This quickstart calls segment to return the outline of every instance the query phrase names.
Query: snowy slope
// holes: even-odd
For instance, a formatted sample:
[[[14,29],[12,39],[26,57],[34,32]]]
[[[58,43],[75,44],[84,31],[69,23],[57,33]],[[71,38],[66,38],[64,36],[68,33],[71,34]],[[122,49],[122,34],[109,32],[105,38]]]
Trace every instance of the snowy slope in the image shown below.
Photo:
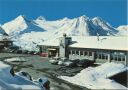
[[[124,36],[128,36],[128,25],[122,25],[118,27],[117,30],[119,31],[119,35]]]
[[[60,78],[74,84],[86,87],[90,89],[105,89],[109,90],[113,89],[117,90],[118,89],[124,90],[128,89],[124,86],[123,86],[120,84],[114,81],[109,79],[108,77],[109,77],[123,71],[127,70],[127,66],[126,68],[123,64],[112,63],[106,62],[108,63],[103,64],[100,66],[93,68],[95,67],[89,67],[83,70],[79,73],[76,75],[72,77],[64,76],[60,76]]]
[[[7,34],[15,36],[20,35],[26,33],[37,32],[41,32],[46,31],[36,25],[36,23],[35,23],[31,20],[26,19],[25,16],[19,15],[21,16],[19,16],[15,19],[9,22],[4,24],[3,26],[2,24],[2,28],[4,29]]]
[[[6,33],[2,27],[0,25],[0,35],[6,35]]]
[[[46,20],[45,18],[41,16],[39,17],[35,20],[29,20],[24,16],[20,15],[15,19],[9,22],[2,25],[2,27],[5,31],[5,32],[9,34],[10,38],[11,37],[15,44],[19,46],[24,48],[25,49],[29,48],[29,50],[33,49],[33,48],[37,50],[36,48],[37,44],[41,43],[47,40],[55,39],[60,37],[65,33],[69,36],[95,36],[98,34],[101,36],[114,36],[119,32],[116,30],[109,24],[102,19],[98,17],[91,19],[89,17],[85,16],[81,16],[76,18],[70,19],[65,17],[65,18],[57,20],[51,21]]]
[[[41,90],[45,90],[45,87],[44,89],[39,86],[39,85],[28,79],[20,75],[18,71],[18,73],[15,73],[14,77],[10,72],[11,68],[12,70],[11,66],[7,65],[2,62],[0,62],[0,90],[23,90],[28,89],[33,90],[31,89]]]
[[[63,33],[68,33],[66,34],[71,35],[75,36],[73,35],[88,36],[96,36],[97,34],[97,33],[102,36],[115,35],[117,35],[115,34],[119,31],[116,30],[106,22],[100,18],[98,17],[96,17],[92,19],[88,18],[90,17],[84,16],[80,16],[80,17],[72,19],[70,19],[66,18],[54,21],[47,21],[43,18],[40,17],[35,20],[36,23],[38,23],[38,25],[46,30],[51,30],[49,31],[53,30],[51,31],[55,30],[54,35],[57,35],[55,34],[59,35]]]

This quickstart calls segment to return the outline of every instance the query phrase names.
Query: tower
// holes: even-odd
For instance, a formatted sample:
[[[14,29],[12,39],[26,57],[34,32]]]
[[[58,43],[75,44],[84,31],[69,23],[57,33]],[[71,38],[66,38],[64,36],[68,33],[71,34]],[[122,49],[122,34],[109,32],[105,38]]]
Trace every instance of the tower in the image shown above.
[[[59,47],[59,57],[62,58],[68,58],[69,56],[68,46],[71,44],[71,37],[67,37],[65,33],[64,32],[63,37],[60,38],[60,40],[59,44],[60,42]]]

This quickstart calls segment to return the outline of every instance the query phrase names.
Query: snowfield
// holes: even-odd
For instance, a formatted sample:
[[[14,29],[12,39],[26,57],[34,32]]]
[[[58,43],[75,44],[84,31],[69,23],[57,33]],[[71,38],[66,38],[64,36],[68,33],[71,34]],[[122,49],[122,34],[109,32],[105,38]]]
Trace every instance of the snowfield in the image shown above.
[[[119,89],[123,90],[128,89],[124,86],[123,86],[120,84],[114,81],[109,79],[108,77],[109,77],[118,73],[121,72],[125,71],[128,68],[122,64],[112,63],[108,63],[108,62],[104,64],[103,64],[100,66],[93,68],[94,67],[89,67],[83,70],[79,73],[76,75],[72,77],[64,76],[59,76],[59,78],[60,78],[74,84],[86,87],[90,89]]]
[[[128,36],[128,25],[122,25],[118,27],[117,30],[119,31],[119,35],[124,36]]]
[[[10,72],[10,71],[12,68],[8,65],[7,65],[2,62],[0,62],[0,90],[21,90],[25,89],[23,90],[27,89],[34,90],[32,89],[41,90],[45,90],[45,89],[43,86],[42,88],[37,84],[25,77],[21,76],[19,72],[17,73],[15,73],[14,77]]]

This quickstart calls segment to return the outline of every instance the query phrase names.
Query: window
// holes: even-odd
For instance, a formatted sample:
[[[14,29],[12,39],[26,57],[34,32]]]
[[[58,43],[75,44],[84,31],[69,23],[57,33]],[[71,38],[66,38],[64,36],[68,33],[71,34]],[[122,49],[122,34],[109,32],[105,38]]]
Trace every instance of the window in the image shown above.
[[[69,53],[70,55],[72,51],[70,49]]]
[[[102,59],[102,55],[100,53],[99,55],[99,59]]]
[[[125,61],[125,57],[126,56],[122,57],[122,61]]]
[[[104,53],[102,55],[102,59],[103,59],[107,60],[108,58],[108,54]]]
[[[70,44],[70,40],[68,40],[68,44]]]
[[[76,54],[79,55],[79,51],[76,51]]]
[[[125,55],[119,55],[118,58],[119,61],[125,61]]]
[[[111,56],[110,60],[113,60],[113,56]]]
[[[113,60],[115,60],[115,61],[125,61],[125,54],[120,52],[115,52],[112,54],[111,58],[113,58]],[[111,60],[112,60],[112,59]]]
[[[84,55],[87,55],[87,52],[85,50]]]
[[[80,51],[80,55],[83,55],[83,51]]]
[[[118,59],[117,55],[116,57],[115,55],[115,61],[119,60]]]
[[[92,52],[89,52],[89,56],[92,56]]]
[[[119,55],[118,57],[118,61],[121,61],[121,57]]]
[[[75,51],[72,51],[72,54],[75,54]]]
[[[102,59],[105,59],[105,55],[103,53],[102,55]]]

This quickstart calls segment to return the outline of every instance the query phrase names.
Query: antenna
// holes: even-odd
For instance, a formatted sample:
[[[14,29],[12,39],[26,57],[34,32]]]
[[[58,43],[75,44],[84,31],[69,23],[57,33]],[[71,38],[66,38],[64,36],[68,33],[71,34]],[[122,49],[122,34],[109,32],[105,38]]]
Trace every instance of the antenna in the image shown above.
[[[97,33],[97,39],[99,42],[99,33]]]

